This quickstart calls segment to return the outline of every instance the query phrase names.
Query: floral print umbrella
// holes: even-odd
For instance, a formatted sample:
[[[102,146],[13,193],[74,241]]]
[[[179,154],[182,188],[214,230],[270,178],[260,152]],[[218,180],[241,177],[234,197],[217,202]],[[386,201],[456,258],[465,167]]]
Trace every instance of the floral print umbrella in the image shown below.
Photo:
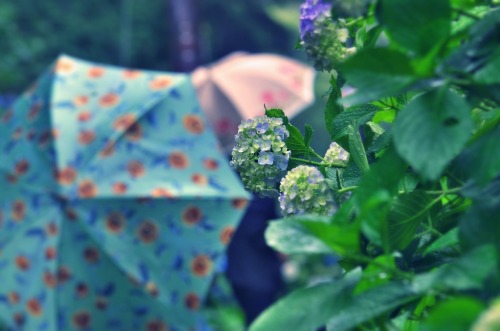
[[[315,70],[311,67],[288,58],[282,56],[270,54],[248,54],[239,51],[207,67],[201,67],[195,70],[192,75],[193,82],[199,99],[218,137],[225,152],[229,152],[234,144],[234,136],[242,119],[249,119],[259,115],[263,115],[265,110],[264,106],[271,108],[275,107],[282,108],[287,116],[291,118],[314,102],[314,84]]]
[[[138,330],[155,331],[195,329],[197,311],[234,228],[242,215],[249,197],[217,148],[216,138],[207,125],[188,75],[129,70],[92,63],[61,55],[49,70],[15,102],[0,120],[0,322],[6,330],[50,331],[55,330]]]

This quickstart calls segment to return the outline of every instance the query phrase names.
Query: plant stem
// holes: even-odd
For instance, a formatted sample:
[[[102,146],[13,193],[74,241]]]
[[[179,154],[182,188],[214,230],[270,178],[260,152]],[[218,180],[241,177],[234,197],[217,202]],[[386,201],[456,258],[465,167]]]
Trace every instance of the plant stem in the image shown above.
[[[458,188],[447,189],[447,190],[425,191],[428,194],[433,194],[444,195],[458,192],[463,188],[461,187],[456,187]]]
[[[343,193],[355,190],[355,188],[356,190],[358,186],[349,186],[351,187],[346,187],[338,190],[338,193]]]
[[[318,166],[327,166],[340,168],[344,168],[347,166],[343,163],[334,163],[318,162],[300,158],[292,157],[290,157],[290,160],[298,162],[304,164],[306,164]]]

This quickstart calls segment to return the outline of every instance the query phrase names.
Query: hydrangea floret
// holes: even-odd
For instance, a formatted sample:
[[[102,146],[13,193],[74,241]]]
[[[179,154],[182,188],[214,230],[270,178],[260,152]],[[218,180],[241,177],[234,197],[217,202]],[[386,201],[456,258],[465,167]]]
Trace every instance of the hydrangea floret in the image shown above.
[[[285,175],[291,153],[287,148],[285,142],[289,135],[289,133],[281,118],[272,118],[265,116],[260,116],[244,121],[239,125],[237,134],[235,138],[236,143],[232,151],[232,159],[230,164],[240,175],[243,183],[247,189],[265,196],[270,196],[277,195],[276,187],[282,177]]]
[[[306,0],[300,7],[300,26],[301,44],[317,70],[329,71],[334,70],[337,64],[341,62],[348,56],[356,51],[355,47],[347,47],[349,32],[343,19],[339,19],[335,21],[331,19],[331,3],[328,3],[323,0]]]
[[[349,157],[349,153],[338,144],[336,142],[332,142],[329,147],[325,154],[324,161],[326,163],[336,163],[340,161],[343,162],[341,161],[347,162],[347,161]]]
[[[284,216],[297,215],[308,213],[320,215],[332,215],[336,210],[333,195],[328,186],[325,179],[319,170],[312,166],[300,165],[293,169],[281,180],[279,201],[281,210]]]

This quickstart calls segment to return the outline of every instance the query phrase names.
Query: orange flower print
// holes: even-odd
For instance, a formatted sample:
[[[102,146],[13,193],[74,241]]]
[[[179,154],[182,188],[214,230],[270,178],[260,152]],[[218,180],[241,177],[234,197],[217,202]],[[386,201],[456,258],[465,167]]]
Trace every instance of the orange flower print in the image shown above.
[[[74,221],[78,219],[78,215],[74,209],[68,208],[65,210],[65,214],[67,218],[71,221]]]
[[[23,160],[18,161],[15,166],[15,171],[17,175],[22,175],[26,173],[29,170],[30,166],[29,162],[28,161],[23,159]]]
[[[14,305],[20,302],[20,297],[18,293],[13,291],[8,294],[8,300],[9,304]]]
[[[23,219],[24,219],[26,212],[26,206],[24,202],[20,200],[17,200],[13,202],[12,206],[11,217],[16,221],[20,221]]]
[[[46,228],[46,233],[51,236],[53,236],[57,234],[58,233],[58,229],[57,225],[53,222],[52,222],[48,224]]]
[[[204,130],[204,124],[202,120],[199,116],[195,115],[188,115],[184,117],[183,122],[184,126],[188,132],[195,134],[201,134]]]
[[[116,212],[112,212],[107,216],[106,221],[106,229],[110,232],[114,234],[120,233],[123,229],[125,225],[125,217],[120,213]]]
[[[114,144],[110,142],[108,142],[100,152],[99,155],[103,158],[109,157],[110,156],[114,153],[115,149]]]
[[[95,302],[95,307],[100,310],[103,310],[107,308],[108,304],[108,302],[106,298],[102,297],[98,297]]]
[[[194,293],[189,293],[185,296],[184,301],[184,303],[186,307],[190,310],[196,310],[199,308],[200,304],[200,299],[198,295]]]
[[[189,161],[186,154],[180,151],[175,151],[171,153],[170,153],[168,157],[168,162],[172,168],[179,169],[184,169],[189,166]]]
[[[24,325],[26,320],[25,316],[21,313],[18,312],[13,315],[13,319],[18,327],[20,327]]]
[[[119,95],[115,93],[108,93],[101,96],[101,98],[99,100],[99,104],[103,107],[109,108],[112,107],[116,106],[119,103],[120,99]]]
[[[208,275],[212,268],[212,262],[210,258],[208,256],[204,255],[198,255],[192,260],[191,265],[191,269],[194,275],[201,277]]]
[[[95,132],[91,130],[81,130],[78,137],[78,142],[82,145],[87,145],[92,143],[95,139]]]
[[[192,182],[198,185],[205,185],[209,182],[208,181],[207,177],[202,174],[198,173],[194,173],[191,178]]]
[[[105,71],[105,69],[101,67],[91,67],[87,72],[89,78],[99,78],[103,76]]]
[[[112,192],[115,194],[120,195],[126,193],[127,189],[128,188],[126,183],[122,182],[117,182],[112,184]]]
[[[204,167],[208,170],[216,170],[218,167],[218,162],[216,160],[212,159],[204,159],[203,162]]]
[[[56,251],[54,247],[48,247],[45,251],[45,256],[47,260],[52,260],[56,258]]]
[[[191,226],[196,224],[201,220],[202,216],[201,210],[197,207],[195,206],[191,206],[187,208],[186,208],[182,214],[182,218],[183,220],[186,224]]]
[[[140,76],[141,75],[141,71],[135,70],[124,70],[123,73],[123,77],[126,79],[134,79]]]
[[[229,226],[224,228],[223,228],[220,234],[220,239],[221,243],[225,245],[229,244],[230,241],[234,233],[234,228]]]
[[[248,201],[247,199],[243,199],[239,198],[241,199],[234,199],[232,200],[232,204],[233,208],[238,209],[242,209],[246,207],[248,203]]]
[[[48,144],[52,139],[53,138],[52,133],[51,131],[45,131],[41,133],[38,139],[38,143],[40,147],[42,147]]]
[[[90,327],[92,319],[91,320],[91,315],[89,312],[85,311],[78,311],[72,316],[72,320],[73,326],[77,329],[86,329]]]
[[[153,320],[155,321],[149,321],[146,325],[146,331],[169,331],[169,328],[167,324],[166,325],[163,321],[157,320]]]
[[[9,122],[13,115],[13,110],[11,109],[9,109],[5,111],[2,117],[3,122],[5,123]]]
[[[88,180],[85,180],[81,181],[78,187],[78,195],[82,198],[91,198],[96,196],[97,194],[97,187],[93,181],[86,179]]]
[[[92,247],[87,247],[83,252],[83,256],[86,262],[90,263],[91,264],[95,263],[99,261],[100,255],[98,250]]]
[[[159,230],[157,225],[152,221],[148,220],[144,220],[139,226],[137,231],[137,235],[140,241],[149,244],[153,242],[158,238],[158,234]]]
[[[129,113],[130,114],[125,114],[119,117],[114,121],[113,126],[115,130],[120,131],[124,131],[126,130],[136,122],[136,115]]]
[[[88,286],[84,283],[82,282],[80,282],[76,284],[75,288],[75,292],[78,297],[82,298],[87,296],[89,291],[89,290]]]
[[[56,176],[57,182],[61,185],[70,185],[76,180],[77,174],[76,170],[71,167],[67,167],[57,171]]]
[[[12,134],[12,138],[13,140],[17,140],[21,138],[23,134],[23,129],[21,128],[16,128]]]
[[[28,113],[28,117],[30,120],[34,120],[38,115],[43,106],[43,103],[41,102],[36,102],[32,104]]]
[[[92,116],[90,111],[86,110],[84,111],[82,111],[79,113],[77,118],[79,122],[88,122],[90,120]]]
[[[38,317],[39,316],[41,316],[42,312],[42,307],[40,303],[36,298],[32,298],[27,301],[26,306],[27,311],[30,315]]]
[[[133,160],[129,162],[127,166],[127,171],[129,172],[130,176],[134,178],[138,178],[144,175],[145,171],[145,169],[142,163],[143,162],[141,162],[137,160]]]
[[[125,136],[128,140],[133,141],[137,141],[141,139],[143,135],[143,131],[141,126],[140,124],[136,122],[129,126],[125,133]]]
[[[56,63],[55,68],[55,72],[59,74],[68,74],[72,73],[75,67],[75,66],[72,60],[62,58]]]
[[[45,271],[43,279],[44,284],[49,288],[53,288],[55,287],[57,283],[57,279],[56,278],[53,274],[48,271]]]
[[[67,281],[71,278],[71,274],[70,270],[66,267],[64,266],[60,266],[57,272],[57,282],[62,284],[63,283]]]
[[[80,107],[86,105],[88,103],[89,99],[89,97],[85,95],[81,95],[76,97],[73,99],[73,102],[76,107]]]
[[[170,86],[172,82],[172,77],[166,76],[158,76],[151,80],[149,84],[151,90],[159,90],[164,89]]]
[[[155,297],[158,296],[159,292],[159,291],[155,283],[151,281],[149,281],[146,285],[146,291],[151,295]]]
[[[168,190],[164,188],[156,188],[152,190],[151,195],[152,197],[157,198],[172,198],[174,197],[173,193]]]
[[[27,257],[23,256],[19,256],[15,258],[15,263],[18,269],[25,271],[29,269],[31,264],[30,265],[30,261]]]

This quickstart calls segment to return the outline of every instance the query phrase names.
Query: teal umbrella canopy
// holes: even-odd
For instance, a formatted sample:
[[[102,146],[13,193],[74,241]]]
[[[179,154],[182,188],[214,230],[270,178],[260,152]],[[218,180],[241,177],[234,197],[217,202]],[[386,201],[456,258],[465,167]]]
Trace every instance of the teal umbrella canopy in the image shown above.
[[[194,330],[198,311],[218,263],[223,259],[224,250],[245,209],[249,197],[223,155],[199,105],[189,75],[146,71],[130,70],[93,63],[63,55],[14,104],[0,120],[0,318],[7,330],[53,331],[68,330],[145,330],[150,331]]]

